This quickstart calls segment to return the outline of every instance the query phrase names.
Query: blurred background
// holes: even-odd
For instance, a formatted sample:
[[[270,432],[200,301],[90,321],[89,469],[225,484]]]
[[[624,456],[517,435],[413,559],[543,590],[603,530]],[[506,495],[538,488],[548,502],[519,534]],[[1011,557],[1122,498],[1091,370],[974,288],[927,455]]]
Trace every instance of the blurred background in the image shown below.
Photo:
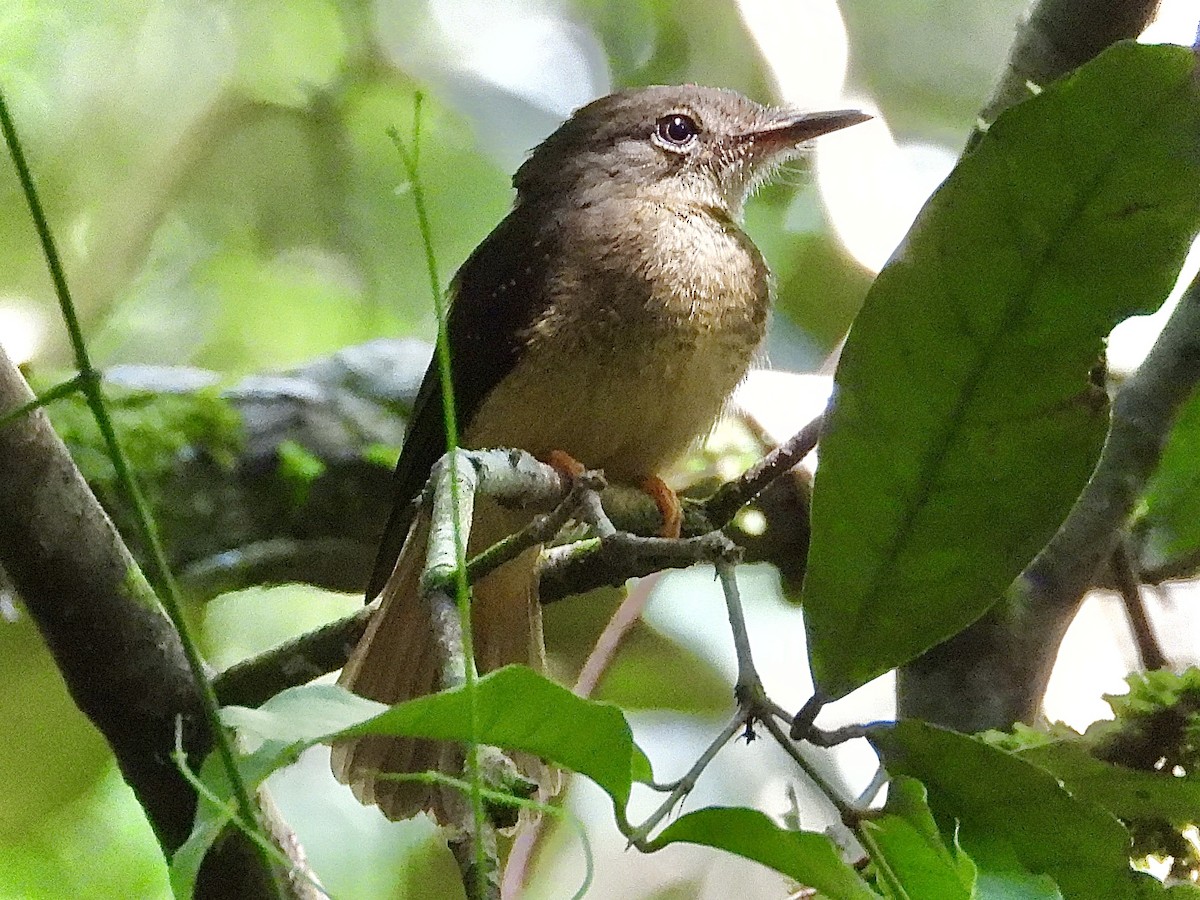
[[[1006,56],[1024,0],[805,0],[379,0],[370,3],[329,0],[6,0],[0,7],[0,82],[27,149],[97,364],[182,364],[212,369],[224,385],[380,336],[433,338],[433,308],[407,185],[387,128],[411,135],[415,94],[422,91],[421,168],[443,282],[504,214],[511,201],[510,176],[526,154],[577,106],[621,86],[688,81],[735,88],[759,100],[813,108],[861,107],[877,115],[873,123],[820,140],[808,165],[792,168],[748,205],[746,226],[777,274],[778,303],[768,346],[774,372],[753,379],[739,399],[765,432],[783,438],[821,408],[825,382],[788,373],[817,373],[846,331],[869,284],[934,186],[948,173]],[[147,825],[94,730],[74,709],[28,616],[0,598],[0,897],[169,897],[166,869]],[[678,775],[729,714],[734,664],[722,600],[709,572],[697,570],[639,583],[647,607],[594,694],[625,706],[661,780]],[[387,823],[332,782],[320,751],[273,779],[275,792],[333,897],[454,897],[454,867],[426,822]],[[592,897],[786,896],[784,880],[752,864],[698,848],[673,847],[650,858],[626,852],[601,793],[574,783],[565,804],[582,827],[549,826],[527,867],[529,897],[567,898],[584,879],[585,837],[597,867]],[[8,159],[0,165],[0,345],[35,376],[69,372],[71,359],[44,263]],[[195,611],[206,651],[219,668],[355,608],[360,598],[292,588],[240,592]],[[762,742],[727,747],[687,804],[747,803],[818,829],[831,822],[776,748]],[[1119,690],[1133,655],[1097,600],[1067,642],[1071,677],[1056,675],[1047,711],[1079,728],[1106,712],[1099,694]],[[748,565],[741,574],[759,666],[775,699],[796,707],[806,698],[802,628],[774,569]],[[546,627],[557,676],[572,683],[617,597],[552,606]],[[1168,0],[1144,39],[1192,43],[1196,11],[1188,0]],[[888,715],[890,682],[886,678],[838,704],[829,724]],[[1114,363],[1132,368],[1154,335],[1154,319],[1128,325],[1114,342]],[[873,774],[870,752],[850,745],[836,759],[850,789]],[[1181,615],[1162,624],[1181,662],[1194,661],[1200,641]]]

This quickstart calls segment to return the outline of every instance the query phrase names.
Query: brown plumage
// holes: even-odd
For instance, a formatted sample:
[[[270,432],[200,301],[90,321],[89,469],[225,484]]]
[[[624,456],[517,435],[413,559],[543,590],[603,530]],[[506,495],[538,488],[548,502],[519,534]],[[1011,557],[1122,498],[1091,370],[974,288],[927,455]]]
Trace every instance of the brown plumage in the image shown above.
[[[858,112],[802,114],[764,107],[730,91],[686,86],[644,88],[610,95],[584,107],[536,149],[514,178],[518,196],[513,210],[468,259],[452,283],[448,327],[454,394],[465,447],[518,447],[543,458],[558,449],[614,480],[638,485],[664,468],[709,430],[762,342],[769,306],[769,273],[759,252],[738,225],[745,196],[780,163],[799,154],[803,141],[866,119]],[[438,664],[428,617],[415,592],[424,558],[427,523],[423,514],[413,520],[412,503],[445,447],[439,374],[431,364],[418,396],[396,475],[397,495],[368,595],[383,589],[383,606],[341,674],[340,683],[366,697],[392,704],[437,689]],[[479,671],[486,672],[512,661],[541,666],[544,654],[536,592],[536,552],[529,552],[473,586],[473,622]],[[376,773],[458,767],[458,750],[426,742],[371,738],[334,746],[333,769],[364,802],[376,802],[391,819],[426,809],[445,821],[445,798],[418,784],[375,780]],[[480,499],[469,546],[474,553],[521,526],[523,518]]]

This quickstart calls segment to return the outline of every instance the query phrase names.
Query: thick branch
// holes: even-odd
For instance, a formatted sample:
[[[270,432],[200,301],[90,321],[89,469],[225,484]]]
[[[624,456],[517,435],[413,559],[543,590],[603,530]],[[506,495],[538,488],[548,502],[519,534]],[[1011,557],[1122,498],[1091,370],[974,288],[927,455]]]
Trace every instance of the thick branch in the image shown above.
[[[176,717],[183,716],[190,750],[207,751],[199,693],[192,681],[177,635],[111,522],[84,481],[41,410],[12,422],[0,432],[0,511],[0,559],[49,646],[76,703],[108,738],[124,775],[142,803],[163,846],[174,849],[190,832],[195,805],[195,794],[168,758],[174,743]],[[24,404],[32,395],[19,373],[0,349],[0,411]]]
[[[185,746],[196,767],[211,745],[198,688],[191,675],[179,638],[113,525],[83,479],[41,410],[9,422],[0,432],[0,553],[3,565],[47,643],[74,700],[105,737],[166,852],[176,849],[190,833],[196,802],[196,794],[171,761],[178,720],[182,720]],[[196,896],[276,897],[276,883],[257,848],[238,833],[231,833],[207,859]],[[0,414],[28,402],[33,395],[20,374],[0,349]]]
[[[993,93],[980,113],[980,126],[972,133],[968,146],[974,146],[982,136],[983,130],[1005,110],[1030,96],[1032,92],[1076,69],[1116,42],[1134,38],[1142,32],[1153,18],[1159,6],[1159,0],[1042,0],[1036,3],[1020,24],[1004,71]]]

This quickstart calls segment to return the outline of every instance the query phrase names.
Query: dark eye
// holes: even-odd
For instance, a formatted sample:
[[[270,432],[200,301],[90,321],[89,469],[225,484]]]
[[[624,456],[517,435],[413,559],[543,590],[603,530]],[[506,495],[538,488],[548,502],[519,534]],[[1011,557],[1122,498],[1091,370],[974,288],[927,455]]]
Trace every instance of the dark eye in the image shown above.
[[[669,144],[677,146],[685,145],[694,139],[699,133],[699,128],[694,120],[687,115],[679,114],[672,114],[659,119],[657,125],[657,133],[660,139]]]

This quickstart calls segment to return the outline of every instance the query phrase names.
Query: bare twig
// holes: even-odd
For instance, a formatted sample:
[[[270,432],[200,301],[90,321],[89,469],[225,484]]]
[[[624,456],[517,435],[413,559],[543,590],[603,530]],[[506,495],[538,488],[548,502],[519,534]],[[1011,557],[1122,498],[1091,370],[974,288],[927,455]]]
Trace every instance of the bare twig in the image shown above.
[[[255,707],[286,688],[305,683],[343,666],[378,608],[378,601],[364,607],[351,616],[336,621],[232,666],[214,678],[214,687],[221,704]]]
[[[640,579],[629,591],[601,633],[580,671],[573,689],[574,693],[582,697],[590,697],[615,657],[620,645],[625,637],[641,618],[647,603],[658,581],[656,576]]]
[[[545,543],[554,538],[570,520],[579,513],[589,494],[594,494],[605,486],[602,472],[588,471],[577,478],[566,496],[552,512],[534,517],[527,526],[515,534],[509,536],[477,555],[468,562],[467,571],[468,581],[473,584],[489,572],[518,556],[526,550]]]
[[[1131,560],[1124,541],[1119,540],[1110,558],[1109,567],[1122,601],[1138,653],[1141,668],[1152,670],[1166,668],[1169,662],[1155,634],[1147,612],[1138,581],[1132,569]]]
[[[717,559],[730,541],[718,531],[696,537],[680,539],[645,537],[618,532],[606,541],[596,538],[554,548],[546,552],[541,571],[540,600],[544,605],[599,586],[621,586],[626,580],[670,568],[680,568]]]
[[[740,477],[723,485],[719,490],[704,502],[703,507],[713,527],[722,527],[730,521],[741,507],[749,502],[774,480],[800,463],[817,445],[824,420],[823,414],[814,419],[796,434],[752,466]]]
[[[647,839],[653,830],[693,789],[704,771],[722,748],[751,722],[754,716],[752,705],[744,702],[722,731],[714,738],[689,769],[685,775],[673,783],[667,796],[656,810],[639,825],[634,826],[622,817],[618,818],[618,826],[632,845],[643,851],[649,851]]]

